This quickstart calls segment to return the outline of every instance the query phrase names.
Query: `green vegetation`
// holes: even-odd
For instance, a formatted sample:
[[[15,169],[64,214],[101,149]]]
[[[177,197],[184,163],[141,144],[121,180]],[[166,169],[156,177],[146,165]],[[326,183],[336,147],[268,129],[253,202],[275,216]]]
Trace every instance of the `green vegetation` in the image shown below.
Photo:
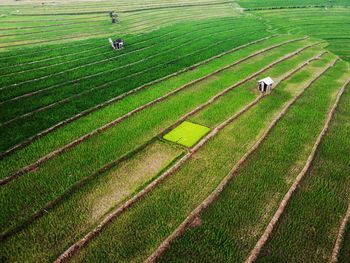
[[[115,126],[90,138],[77,146],[48,161],[33,171],[24,175],[0,189],[1,210],[7,212],[0,214],[1,229],[11,228],[25,221],[28,217],[46,204],[64,193],[76,183],[101,169],[106,164],[110,163],[134,150],[137,146],[146,143],[159,134],[159,132],[172,124],[183,115],[205,102],[224,89],[252,74],[262,67],[270,64],[272,59],[276,60],[295,50],[308,44],[311,40],[304,40],[284,45],[260,55],[234,67],[228,69],[198,83],[157,104],[138,113]]]
[[[289,86],[285,84],[284,88],[277,87],[275,91],[264,99],[236,121],[226,127],[211,140],[195,153],[195,157],[187,162],[163,184],[153,191],[147,197],[140,201],[131,209],[119,217],[112,223],[97,237],[91,243],[86,249],[81,252],[77,260],[90,262],[100,259],[107,261],[113,259],[120,261],[142,261],[157,245],[161,241],[174,230],[193,208],[211,192],[232,167],[251,146],[286,102],[292,98],[293,88],[289,91]],[[284,75],[282,66],[279,74]],[[157,220],[152,220],[156,214]],[[235,109],[232,115],[239,110]],[[255,86],[249,88],[255,90]]]
[[[237,262],[245,260],[264,230],[286,192],[303,166],[316,138],[322,127],[328,110],[334,101],[336,93],[344,82],[349,72],[348,66],[343,62],[339,62],[306,90],[302,96],[289,110],[283,119],[277,124],[264,142],[258,149],[240,169],[235,178],[221,194],[216,202],[200,215],[202,223],[199,227],[188,230],[182,238],[178,239],[169,251],[163,258],[163,262],[169,262],[178,258],[185,262],[195,259],[204,262],[214,257],[224,262]],[[311,72],[302,71],[290,79],[292,87],[309,79],[314,67]],[[296,262],[293,257],[299,255],[299,251],[289,251],[285,255],[290,255],[286,262]],[[265,262],[284,262],[285,258],[271,258]],[[283,243],[279,243],[285,249],[290,244],[287,236]],[[307,238],[305,237],[297,239],[302,242]],[[315,63],[320,68],[319,61]],[[310,250],[313,255],[316,250]],[[314,239],[315,244],[319,241]],[[306,246],[305,251],[310,247]]]
[[[164,136],[163,138],[169,141],[177,143],[187,147],[191,147],[210,131],[210,129],[204,126],[186,121],[185,121]]]
[[[0,8],[0,262],[100,262],[142,262],[159,249],[165,240],[172,240],[157,260],[164,262],[243,262],[256,245],[286,193],[305,164],[342,86],[350,80],[349,0],[180,0],[62,0],[54,2],[47,0],[1,0]],[[259,255],[257,262],[329,262],[341,222],[350,203],[349,190],[349,89],[348,85],[304,179],[293,195]],[[340,249],[339,262],[349,262],[350,226],[349,222]],[[270,76],[274,81],[271,94],[259,93],[257,80]],[[114,52],[107,39],[123,38],[125,47]],[[111,23],[112,12],[118,15],[118,23]],[[184,230],[173,239],[176,229]]]
[[[162,45],[166,51],[151,55],[153,59],[147,60],[138,57],[138,64],[130,64],[129,57],[138,56],[138,52],[119,60],[130,66],[119,70],[111,61],[99,67],[92,65],[90,70],[79,68],[73,72],[64,73],[63,86],[62,79],[62,74],[43,79],[30,80],[14,87],[4,88],[22,94],[43,89],[46,96],[43,97],[42,93],[37,94],[31,99],[27,97],[4,104],[7,109],[17,109],[14,113],[25,113],[27,107],[38,107],[37,103],[47,105],[55,102],[56,97],[64,101],[24,117],[15,119],[9,123],[0,126],[0,131],[2,135],[0,149],[5,150],[16,144],[57,123],[105,101],[115,97],[151,81],[165,76],[225,51],[267,35],[263,30],[264,26],[256,22],[256,26],[251,26],[252,33],[243,38],[237,37],[243,35],[247,27],[238,30],[224,31],[212,34],[197,41],[193,44],[176,49],[178,43],[172,42],[173,48],[169,49],[167,45]],[[208,43],[215,41],[221,44],[213,47],[208,47]],[[10,96],[12,92],[4,92],[5,96]],[[147,50],[141,53],[141,57],[145,56],[144,52],[152,52]],[[188,34],[186,42],[193,37]],[[235,24],[244,23],[237,20]],[[11,116],[16,116],[7,110]],[[116,76],[113,72],[119,72]],[[5,111],[4,116],[8,120]],[[212,30],[216,29],[213,24]],[[233,24],[235,19],[231,19]]]
[[[71,240],[85,232],[101,220],[102,217],[114,207],[124,201],[141,188],[145,184],[156,177],[165,169],[169,166],[178,158],[182,151],[165,143],[159,142],[155,142],[122,163],[117,167],[106,173],[100,175],[81,189],[60,205],[56,209],[25,231],[20,233],[14,239],[10,239],[0,252],[2,256],[11,261],[40,261],[40,258],[44,256],[48,259],[54,260],[63,249],[70,245]],[[21,248],[21,257],[9,251],[14,247]],[[39,245],[36,240],[42,240],[47,245],[43,247]],[[8,246],[11,244],[12,248]],[[6,246],[8,250],[6,253]]]
[[[169,79],[153,85],[146,89],[142,90],[104,108],[94,112],[73,122],[61,128],[34,142],[23,149],[18,151],[6,158],[2,160],[2,168],[0,172],[2,178],[27,165],[54,150],[82,136],[87,133],[104,125],[138,107],[172,91],[179,87],[197,79],[205,76],[217,70],[233,63],[253,53],[275,44],[290,40],[293,38],[286,36],[276,37],[248,47],[238,50],[240,51],[232,52],[196,68]]]
[[[350,164],[347,155],[349,151],[349,146],[346,142],[349,135],[349,101],[350,97],[349,90],[347,90],[341,101],[335,117],[325,139],[321,145],[312,167],[303,183],[290,203],[283,219],[271,238],[263,252],[259,261],[263,262],[280,261],[305,262],[311,257],[318,262],[328,262],[330,258],[329,251],[332,251],[336,235],[337,236],[341,218],[343,217],[347,210],[350,198],[350,194],[348,190],[350,186],[350,179],[347,171]],[[334,239],[329,239],[330,235]]]

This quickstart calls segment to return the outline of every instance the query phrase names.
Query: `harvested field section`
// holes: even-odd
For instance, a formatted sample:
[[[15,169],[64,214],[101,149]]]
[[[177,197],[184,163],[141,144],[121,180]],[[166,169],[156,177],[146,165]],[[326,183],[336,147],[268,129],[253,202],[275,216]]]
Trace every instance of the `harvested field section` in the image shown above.
[[[250,147],[267,126],[273,117],[291,97],[287,90],[277,88],[271,94],[231,124],[225,128],[200,149],[177,171],[142,200],[115,220],[80,253],[76,260],[92,262],[101,259],[107,261],[113,259],[120,261],[141,261],[147,257],[166,236],[170,234],[195,206],[211,192],[231,168]]]
[[[147,183],[159,175],[161,171],[169,166],[180,157],[183,151],[179,149],[162,142],[156,141],[108,172],[100,175],[65,200],[62,204],[58,206],[28,228],[14,236],[6,240],[2,245],[0,251],[2,256],[9,261],[19,261],[36,262],[41,261],[42,257],[52,261],[75,240],[87,231],[91,229],[109,210],[116,206],[140,189]],[[21,249],[21,255],[15,252]],[[45,246],[41,246],[41,242],[45,242]]]
[[[311,258],[318,262],[329,262],[335,241],[341,221],[347,210],[350,198],[350,194],[348,190],[350,186],[349,170],[350,164],[347,154],[350,150],[350,146],[346,139],[349,137],[349,114],[350,96],[349,85],[341,100],[335,116],[314,160],[313,165],[302,184],[289,204],[281,221],[262,252],[258,262],[284,261],[295,262],[304,262]]]
[[[264,230],[284,194],[288,189],[298,172],[302,168],[315,139],[319,133],[330,105],[334,99],[334,95],[342,84],[333,85],[331,90],[326,85],[322,85],[323,81],[338,76],[344,78],[347,72],[347,67],[343,63],[339,63],[333,68],[329,69],[320,79],[308,88],[277,124],[259,148],[238,171],[235,178],[221,194],[216,202],[200,215],[202,222],[201,226],[187,231],[181,238],[177,239],[162,259],[164,263],[180,257],[183,261],[189,261],[194,259],[204,262],[214,257],[226,262],[237,262],[244,261]],[[296,89],[301,89],[319,74],[325,66],[316,63],[307,68],[308,74],[302,71],[282,84],[286,90],[290,90],[294,93]],[[290,85],[294,78],[299,79],[298,85]],[[265,101],[272,99],[272,94],[281,91],[277,88]],[[302,130],[302,125],[309,128]],[[310,107],[316,110],[309,112]]]
[[[1,210],[7,212],[0,215],[2,230],[12,228],[49,202],[66,192],[73,184],[97,171],[107,164],[125,155],[142,144],[146,143],[175,122],[182,116],[210,99],[225,88],[224,84],[230,86],[255,72],[263,66],[269,65],[273,59],[283,58],[286,53],[294,51],[308,44],[308,39],[279,47],[244,63],[246,65],[254,65],[245,71],[243,64],[220,73],[181,92],[145,110],[140,112],[111,128],[90,138],[77,146],[46,162],[31,172],[24,175],[0,189],[0,200],[11,200],[11,202],[1,202]]]

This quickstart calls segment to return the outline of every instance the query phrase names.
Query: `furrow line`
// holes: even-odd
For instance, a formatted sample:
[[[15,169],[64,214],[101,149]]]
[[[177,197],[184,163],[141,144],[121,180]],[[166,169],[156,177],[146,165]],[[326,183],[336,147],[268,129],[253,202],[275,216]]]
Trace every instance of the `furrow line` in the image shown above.
[[[81,58],[78,58],[71,60],[51,65],[34,68],[8,73],[0,76],[10,76],[15,74],[33,71],[45,68],[45,69],[50,67],[62,65],[88,58],[89,59],[96,56],[100,56],[102,54],[108,54],[112,52],[110,51],[106,51],[108,52],[104,52],[90,56]],[[192,32],[200,32],[200,31],[209,29],[212,26],[207,26],[191,32],[180,35],[182,36],[176,35],[170,38],[167,38],[167,41],[171,40],[175,40],[184,36],[189,35],[194,33]],[[130,52],[121,54],[110,58],[113,58],[113,60],[117,58],[137,52],[142,50],[151,48],[155,46],[157,46],[157,44],[153,45],[146,47],[136,49]],[[163,38],[169,35],[174,33],[174,30],[173,32],[169,32],[156,38],[149,39],[146,41],[154,41],[154,39]],[[130,47],[136,45],[141,45],[139,44],[144,43],[144,41],[140,41],[142,42],[136,42],[129,45],[127,46]],[[105,47],[98,47],[94,49],[105,49]],[[70,55],[72,54],[67,54]],[[16,67],[18,66],[17,64]],[[15,66],[10,66],[13,67]]]
[[[166,80],[179,75],[192,69],[191,68],[200,66],[208,63],[216,59],[228,54],[258,43],[270,38],[272,37],[266,37],[261,39],[260,39],[229,50],[205,60],[183,69],[166,76],[150,82],[143,85],[139,87],[124,93],[118,96],[88,109],[72,117],[60,122],[45,130],[35,135],[7,150],[0,154],[0,160],[17,150],[32,143],[34,141],[65,125],[70,123],[97,110],[107,106],[124,98],[132,94],[142,90],[148,87]]]
[[[46,155],[35,162],[23,168],[11,175],[5,178],[0,180],[0,186],[4,185],[36,168],[41,164],[48,160],[73,147],[81,143],[89,138],[110,128],[114,126],[133,115],[142,110],[162,101],[163,100],[196,83],[204,80],[222,71],[239,64],[245,61],[253,56],[263,53],[267,49],[263,49],[236,62],[232,64],[211,73],[199,79],[197,79],[178,88],[148,103],[143,105],[107,124],[85,135],[62,147]],[[237,87],[248,81],[277,64],[298,54],[304,50],[318,44],[317,43],[302,48],[272,63],[266,67],[258,71],[252,75],[239,82],[234,85],[227,88],[213,97],[207,102],[201,105],[194,110],[195,112],[190,111],[189,116],[209,105],[216,100],[228,92]],[[185,115],[187,119],[188,116]]]
[[[341,223],[339,228],[338,233],[333,250],[330,262],[333,263],[334,263],[338,262],[339,252],[340,254],[342,244],[344,239],[344,235],[346,230],[346,227],[350,220],[350,203],[347,211]]]
[[[41,112],[45,110],[56,106],[70,101],[75,98],[78,98],[93,91],[103,89],[111,83],[117,81],[119,81],[127,79],[131,77],[136,76],[144,72],[145,72],[149,71],[149,67],[148,69],[144,70],[143,71],[134,73],[120,79],[114,80],[92,88],[73,95],[45,106],[39,108],[32,111],[16,117],[0,124],[0,127],[3,126],[7,125],[15,121],[31,116],[36,113]],[[31,96],[44,90],[40,90],[37,92],[35,92],[17,97],[13,99],[7,100],[9,101],[0,102],[0,106],[3,103],[10,101],[16,100],[23,97],[27,97],[29,95]],[[287,41],[270,47],[262,52],[266,52],[270,50],[285,44],[286,43],[292,43]],[[253,53],[251,56],[247,57],[247,59],[258,55],[260,54]],[[193,52],[197,54],[198,51]],[[228,68],[230,67],[229,65]],[[103,74],[105,73],[104,71]]]
[[[74,244],[63,253],[55,262],[56,263],[67,262],[76,253],[85,246],[109,224],[114,219],[141,199],[148,193],[154,189],[158,185],[168,177],[176,171],[202,147],[206,143],[212,138],[221,130],[238,118],[252,107],[258,103],[265,95],[261,94],[254,100],[247,105],[241,110],[237,113],[220,124],[216,127],[207,135],[196,144],[189,152],[170,168],[166,171],[159,177],[134,196],[113,211],[92,231],[87,234],[80,240]],[[275,87],[281,82],[289,77],[312,61],[323,55],[325,53],[321,53],[318,57],[313,58],[299,66],[295,69],[288,73],[277,83]],[[180,121],[163,132],[164,134],[187,118],[199,110],[194,109],[193,113],[186,114],[188,115]],[[210,104],[214,102],[214,100],[210,100]],[[247,81],[252,78],[247,78]]]
[[[47,204],[43,208],[36,212],[30,217],[22,224],[12,229],[7,230],[0,234],[0,240],[4,240],[21,230],[45,214],[48,210],[52,208],[62,201],[65,197],[71,194],[84,184],[90,180],[94,178],[100,174],[105,172],[111,169],[117,165],[122,160],[124,160],[135,153],[143,149],[152,142],[156,140],[157,138],[162,136],[178,125],[192,115],[196,113],[200,110],[209,105],[215,101],[211,99],[208,103],[203,104],[198,107],[190,112],[184,115],[179,119],[172,125],[167,128],[159,134],[155,136],[140,146],[134,149],[127,153],[123,156],[115,161],[104,166],[95,173],[82,179],[77,182],[69,189],[66,192]],[[295,69],[288,73],[278,82],[275,84],[277,85],[291,75],[305,66],[310,62],[318,58],[328,52],[324,52],[319,55],[302,64]],[[239,117],[236,113],[235,118]]]
[[[13,84],[3,87],[0,90],[2,90],[7,89],[11,87],[15,87],[23,84],[30,83],[49,78],[55,76],[57,76],[83,68],[89,67],[100,63],[112,61],[119,57],[120,56],[116,57],[110,57],[106,59],[96,61],[86,64],[82,65],[55,73],[46,75],[38,78],[31,79]],[[205,38],[210,35],[214,35],[222,33],[222,32],[214,33],[214,34],[210,33],[206,34],[194,39],[190,40],[187,41],[180,45],[179,46],[164,50],[163,52],[143,58],[135,62],[130,63],[126,65],[107,71],[101,72],[104,73],[116,71],[117,71],[125,67],[140,63],[144,61],[157,56],[165,52],[173,50],[179,47],[184,46],[190,42],[194,40],[204,39]],[[230,29],[228,30],[223,32],[225,32],[227,32],[234,31],[234,29]],[[98,73],[97,75],[91,75],[91,77],[94,77],[102,73]],[[77,79],[73,81],[76,82],[80,80],[81,79]],[[178,38],[181,38],[181,36],[178,36],[174,39]],[[155,46],[160,45],[163,43],[160,43]],[[48,89],[44,89],[42,90],[46,90]]]
[[[175,50],[180,47],[185,46],[189,43],[194,40],[193,38],[175,47],[164,50],[160,52],[155,55],[152,55],[124,65],[104,71],[99,72],[92,74],[86,75],[82,77],[64,82],[59,83],[48,87],[44,87],[34,91],[22,94],[12,98],[6,99],[0,102],[0,105],[9,102],[18,100],[23,98],[27,98],[50,90],[70,84],[77,84],[81,81],[89,79],[106,74],[106,73],[110,73],[139,64],[143,62],[148,61],[162,54],[166,54],[170,51]],[[188,56],[198,53],[200,51],[207,50],[209,48],[205,47],[191,53],[173,60],[154,66],[121,78],[108,81],[103,84],[93,88],[85,91],[86,92],[90,90],[102,88],[114,82],[119,81],[124,79],[147,71],[153,68],[159,67],[159,65],[165,65],[171,63]],[[102,61],[94,62],[69,69],[51,75],[47,75],[43,77],[44,79],[48,78],[52,76],[56,76],[79,69],[86,66],[90,66],[96,63],[100,63]],[[119,58],[120,56],[104,59],[107,61],[112,61]],[[216,35],[214,34],[207,34],[207,35],[195,38],[195,40],[203,39],[209,35]],[[221,43],[225,42],[229,39],[235,38],[233,37],[217,42],[217,43]],[[22,82],[18,84],[11,84],[16,86],[24,84]],[[29,80],[30,82],[43,79],[39,78],[35,80]],[[11,86],[7,86],[0,89],[7,89]],[[234,31],[234,28],[229,30],[224,32]],[[142,50],[137,50],[133,52],[141,51]],[[126,53],[125,56],[131,53]],[[0,126],[5,124],[3,122]],[[223,32],[217,33],[219,34]]]
[[[336,100],[331,109],[328,113],[324,126],[321,131],[315,143],[307,160],[305,165],[302,170],[298,175],[296,179],[282,200],[278,208],[261,237],[245,262],[250,263],[255,262],[259,255],[261,250],[264,246],[268,240],[272,232],[279,221],[285,210],[290,200],[297,189],[310,168],[314,158],[317,150],[323,138],[327,131],[335,111],[339,103],[339,101],[344,91],[346,86],[349,82],[349,79],[343,86],[338,93]]]
[[[171,245],[176,239],[184,234],[186,230],[197,217],[210,205],[215,202],[221,193],[236,176],[240,168],[246,161],[258,148],[261,144],[267,137],[278,122],[287,112],[290,107],[294,104],[303,93],[313,82],[311,82],[307,85],[289,102],[286,105],[280,112],[273,120],[268,127],[261,136],[249,150],[243,156],[236,164],[210,195],[192,211],[184,221],[180,224],[176,230],[163,241],[158,247],[158,248],[144,261],[148,263],[155,262],[169,249]],[[319,78],[324,72],[322,72],[315,80]]]

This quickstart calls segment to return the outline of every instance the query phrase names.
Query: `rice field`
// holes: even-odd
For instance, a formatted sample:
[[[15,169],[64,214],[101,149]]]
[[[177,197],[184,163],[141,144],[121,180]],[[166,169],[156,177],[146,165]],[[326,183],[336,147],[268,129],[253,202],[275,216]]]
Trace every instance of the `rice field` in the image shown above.
[[[0,262],[349,262],[350,257],[349,134],[350,129],[349,98],[350,79],[349,2],[343,0],[269,1],[181,0],[118,1],[110,0],[64,0],[57,2],[42,0],[3,0],[0,6]],[[270,77],[273,81],[270,92],[260,92],[257,81]],[[107,39],[123,38],[124,48],[114,51]],[[113,11],[117,16],[116,24],[111,21]]]

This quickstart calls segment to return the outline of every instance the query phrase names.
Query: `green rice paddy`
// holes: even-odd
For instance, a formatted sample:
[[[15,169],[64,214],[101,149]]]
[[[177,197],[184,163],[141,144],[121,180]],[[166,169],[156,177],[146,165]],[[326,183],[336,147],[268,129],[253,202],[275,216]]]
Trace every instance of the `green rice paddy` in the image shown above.
[[[44,0],[2,0],[0,7],[0,262],[245,262],[258,243],[286,194],[296,182],[305,164],[312,163],[302,180],[288,200],[277,223],[257,253],[256,262],[350,262],[350,225],[345,216],[350,205],[349,185],[350,113],[350,40],[350,2],[346,0],[236,0],[148,0],[63,0],[55,2]],[[271,76],[275,83],[271,94],[259,93],[256,80]],[[109,36],[113,39],[122,38],[125,44],[124,49],[113,51],[108,41]],[[118,15],[118,23],[111,23],[110,11]],[[325,133],[321,133],[328,119],[330,124]]]

